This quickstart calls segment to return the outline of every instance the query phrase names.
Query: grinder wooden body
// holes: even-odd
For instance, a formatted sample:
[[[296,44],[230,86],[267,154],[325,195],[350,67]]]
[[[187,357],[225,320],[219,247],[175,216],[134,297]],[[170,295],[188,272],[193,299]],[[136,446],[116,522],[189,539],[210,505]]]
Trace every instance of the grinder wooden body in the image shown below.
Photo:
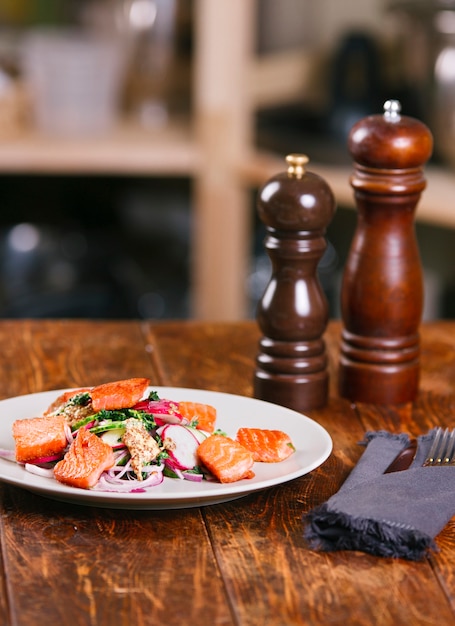
[[[415,233],[414,218],[415,209],[426,183],[423,173],[423,164],[431,157],[432,137],[426,126],[417,120],[400,115],[400,104],[395,101],[387,101],[384,115],[374,115],[363,119],[352,128],[348,142],[350,152],[354,160],[354,170],[351,181],[358,210],[358,222],[344,271],[341,294],[342,333],[339,378],[339,394],[354,401],[381,404],[399,404],[411,401],[417,396],[419,381],[419,329],[423,308],[423,285],[421,261]]]
[[[308,160],[304,155],[290,155],[286,158],[289,165],[288,171],[280,173],[268,181],[260,191],[258,203],[258,213],[267,230],[265,246],[272,263],[272,276],[258,307],[257,320],[263,335],[260,342],[254,381],[255,396],[299,411],[303,411],[324,406],[327,401],[328,389],[327,360],[323,336],[328,320],[328,304],[317,275],[317,267],[326,247],[325,232],[335,209],[334,197],[327,183],[318,175],[305,170],[304,166]]]

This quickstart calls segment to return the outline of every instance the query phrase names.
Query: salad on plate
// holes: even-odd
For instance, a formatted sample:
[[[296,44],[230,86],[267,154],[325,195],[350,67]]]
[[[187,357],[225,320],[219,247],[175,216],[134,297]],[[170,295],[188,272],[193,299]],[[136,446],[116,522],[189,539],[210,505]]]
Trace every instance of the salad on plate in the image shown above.
[[[165,480],[215,481],[230,483],[254,477],[254,462],[274,463],[282,461],[294,453],[295,448],[289,436],[281,430],[254,428],[239,428],[234,438],[216,428],[217,409],[209,404],[192,401],[178,401],[159,397],[156,391],[150,391],[149,378],[131,378],[63,392],[40,416],[14,420],[12,427],[15,450],[0,450],[0,457],[22,464],[26,470],[75,488],[101,491],[130,493],[147,491]]]

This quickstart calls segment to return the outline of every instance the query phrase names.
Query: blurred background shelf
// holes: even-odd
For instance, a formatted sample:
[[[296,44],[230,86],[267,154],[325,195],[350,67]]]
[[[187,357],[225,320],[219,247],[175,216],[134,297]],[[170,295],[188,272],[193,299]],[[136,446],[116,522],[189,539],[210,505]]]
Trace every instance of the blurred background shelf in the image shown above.
[[[178,177],[183,176],[194,177],[203,173],[203,152],[195,139],[189,120],[172,120],[164,128],[151,134],[136,123],[128,121],[118,125],[110,134],[99,137],[72,139],[52,138],[35,130],[22,131],[14,136],[0,141],[0,174],[19,174],[24,172],[39,174],[87,174]],[[455,195],[455,176],[453,170],[446,166],[428,165],[425,170],[427,187],[418,206],[415,218],[419,221],[455,229],[455,208],[453,202]],[[246,161],[238,163],[235,169],[239,179],[246,188],[256,188],[284,167],[283,155],[256,149],[251,151]],[[326,179],[333,189],[339,204],[348,208],[355,208],[350,182],[351,166],[344,164],[329,165],[323,162],[311,161],[311,169]]]
[[[22,130],[9,137],[0,139],[0,173],[64,173],[158,175],[192,176],[198,172],[201,166],[201,153],[198,145],[194,138],[189,120],[173,120],[163,128],[153,132],[147,131],[137,123],[125,121],[116,125],[114,129],[107,134],[93,137],[68,139],[59,137],[51,137],[35,129]]]
[[[334,139],[328,136],[335,114],[346,113],[344,126],[365,113],[380,112],[384,97],[401,97],[405,114],[419,114],[419,102],[398,70],[406,64],[402,48],[404,36],[383,0],[340,3],[336,0],[216,0],[177,0],[184,24],[184,51],[171,73],[179,92],[179,105],[163,125],[145,129],[132,115],[121,115],[109,133],[82,138],[58,138],[26,125],[0,134],[0,199],[3,203],[4,239],[7,243],[14,226],[13,219],[31,221],[49,213],[45,228],[61,220],[60,229],[67,231],[66,217],[80,231],[87,227],[79,222],[77,205],[92,232],[85,240],[87,250],[99,240],[103,228],[108,236],[103,243],[108,277],[115,275],[114,285],[134,284],[125,298],[142,304],[111,309],[115,315],[169,317],[185,316],[213,320],[238,319],[250,316],[270,271],[262,249],[262,232],[255,215],[255,193],[269,177],[284,169],[287,152],[305,152],[310,158],[310,168],[325,178],[334,191],[339,209],[328,233],[332,256],[326,260],[331,273],[330,288],[335,294],[345,254],[355,225],[353,196],[349,181],[351,169],[344,131]],[[455,229],[455,176],[451,165],[437,154],[426,170],[428,184],[417,210],[417,228],[427,273],[429,299],[441,300],[443,289],[455,283],[453,233]],[[366,77],[385,80],[381,87],[370,84],[375,100],[344,101],[337,79],[342,74],[337,64],[345,47],[360,44],[363,53],[370,54],[377,41],[381,72],[370,72]],[[107,8],[120,4],[104,0],[85,0],[80,3],[51,3],[59,11],[64,6]],[[177,268],[177,277],[167,274],[165,295],[161,298],[155,279],[166,265]],[[354,84],[365,81],[365,59],[356,56]],[[10,12],[25,13],[26,2],[9,4]],[[131,253],[128,258],[118,253],[123,237]],[[158,256],[143,263],[144,251],[159,250]],[[119,260],[113,271],[108,264],[117,253]],[[116,233],[110,239],[107,225],[112,223]],[[21,314],[36,311],[29,302]],[[437,305],[432,314],[450,311]],[[49,3],[33,0],[49,12]],[[414,86],[416,75],[405,75]],[[166,259],[166,250],[178,252]],[[76,306],[68,313],[81,314]]]

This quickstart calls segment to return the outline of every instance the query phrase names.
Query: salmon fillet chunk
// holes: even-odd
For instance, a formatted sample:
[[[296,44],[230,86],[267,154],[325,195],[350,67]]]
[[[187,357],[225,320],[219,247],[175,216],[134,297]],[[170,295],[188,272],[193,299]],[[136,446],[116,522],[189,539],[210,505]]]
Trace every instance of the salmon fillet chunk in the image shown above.
[[[204,440],[199,446],[197,452],[200,461],[221,483],[231,483],[246,478],[253,478],[255,474],[252,470],[254,462],[252,453],[245,448],[240,444],[232,439],[223,435],[211,435]]]
[[[111,468],[115,462],[115,458],[111,447],[94,434],[87,430],[83,429],[79,429],[76,437],[70,447],[64,458],[55,465],[54,470],[54,475],[57,480],[68,485],[80,488],[88,489],[96,485],[103,471]]]
[[[252,452],[255,462],[268,462],[270,463],[283,461],[296,451],[289,436],[284,432],[280,430],[273,430],[254,428],[245,428],[239,428],[236,438],[239,443]]]
[[[102,410],[112,410],[124,408],[129,408],[135,405],[138,401],[142,399],[149,385],[149,378],[131,378],[129,379],[105,383],[98,386],[93,387],[91,391],[92,407],[95,412]]]
[[[178,406],[181,415],[189,420],[189,422],[194,423],[195,428],[211,433],[214,433],[217,415],[216,409],[210,405],[202,403],[187,401],[181,401]]]
[[[63,453],[68,444],[65,429],[65,425],[66,421],[64,416],[46,416],[42,417],[27,418],[14,421],[12,429],[15,442],[15,451],[16,461],[25,463],[38,459],[58,455]]]

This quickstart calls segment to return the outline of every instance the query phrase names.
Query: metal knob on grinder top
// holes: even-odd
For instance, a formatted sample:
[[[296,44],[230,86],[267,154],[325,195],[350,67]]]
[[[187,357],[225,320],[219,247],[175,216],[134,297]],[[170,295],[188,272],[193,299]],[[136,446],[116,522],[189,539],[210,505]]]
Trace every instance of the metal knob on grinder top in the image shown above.
[[[419,383],[419,329],[423,308],[423,273],[415,234],[414,217],[415,209],[426,183],[422,168],[431,155],[433,143],[432,136],[427,127],[418,120],[401,115],[400,102],[393,100],[385,102],[384,114],[367,116],[352,127],[347,144],[354,161],[354,170],[350,180],[354,191],[358,214],[357,224],[344,270],[341,292],[342,335],[339,374],[339,389],[341,395],[354,401],[382,404],[399,404],[412,401],[417,395]]]
[[[328,320],[328,304],[317,275],[317,266],[326,248],[325,231],[335,212],[335,200],[330,187],[320,176],[307,170],[308,157],[294,154],[286,157],[288,169],[271,178],[258,193],[258,214],[267,231],[265,246],[272,263],[272,275],[258,306],[257,321],[263,335],[260,341],[254,380],[254,391],[255,397],[282,405],[302,412],[323,406],[327,403],[328,386],[327,360],[323,336]]]

